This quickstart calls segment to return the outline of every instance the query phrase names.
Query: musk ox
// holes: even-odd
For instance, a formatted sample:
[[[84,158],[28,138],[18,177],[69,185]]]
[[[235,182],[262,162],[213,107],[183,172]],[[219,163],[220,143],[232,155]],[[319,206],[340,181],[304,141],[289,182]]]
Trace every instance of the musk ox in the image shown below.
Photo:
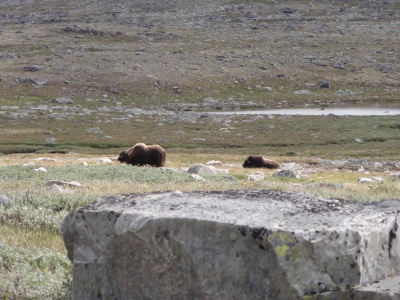
[[[126,150],[123,150],[119,155],[118,159],[121,163],[125,163],[138,166],[148,165],[157,167],[161,167],[165,166],[166,160],[166,152],[161,146],[157,145],[151,145],[147,146],[143,143],[138,143]]]
[[[243,166],[245,168],[260,168],[275,169],[279,168],[279,164],[274,161],[266,159],[262,156],[256,156],[250,155],[252,156],[248,156],[246,160],[244,161]]]

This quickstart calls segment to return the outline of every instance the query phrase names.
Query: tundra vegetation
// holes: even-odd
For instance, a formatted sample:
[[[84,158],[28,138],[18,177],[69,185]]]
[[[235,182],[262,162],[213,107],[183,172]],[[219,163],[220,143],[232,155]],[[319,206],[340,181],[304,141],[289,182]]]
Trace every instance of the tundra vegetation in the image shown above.
[[[399,163],[400,121],[398,116],[332,116],[216,115],[209,111],[298,107],[322,107],[345,104],[380,104],[399,105],[400,53],[398,43],[399,1],[229,1],[114,1],[84,3],[80,0],[23,1],[9,0],[0,3],[0,194],[7,198],[7,204],[0,204],[0,296],[4,299],[69,299],[71,286],[71,269],[59,231],[60,221],[72,210],[92,202],[106,194],[179,190],[277,189],[311,193],[321,196],[357,201],[375,201],[400,198]],[[138,142],[162,145],[167,152],[167,169],[131,167],[116,161],[119,152]],[[249,181],[247,176],[257,171],[241,167],[247,155],[262,155],[283,165],[293,165],[302,171],[300,178],[271,177],[275,170],[263,170],[265,180]],[[217,159],[230,174],[206,175],[204,181],[193,180],[184,170],[194,163],[205,163]],[[53,190],[47,183],[52,180],[79,182],[82,186],[68,186]],[[360,177],[376,178],[368,183],[358,183]],[[102,162],[103,157],[113,158],[110,163]]]

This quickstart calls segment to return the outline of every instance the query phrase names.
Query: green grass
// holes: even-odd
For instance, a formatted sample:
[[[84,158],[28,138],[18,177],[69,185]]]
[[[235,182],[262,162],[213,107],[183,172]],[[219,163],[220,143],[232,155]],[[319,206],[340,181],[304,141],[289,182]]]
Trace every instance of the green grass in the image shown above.
[[[159,143],[171,153],[178,153],[182,151],[194,151],[200,153],[260,154],[274,156],[279,156],[295,152],[297,156],[306,157],[336,158],[359,157],[397,159],[400,155],[398,128],[400,124],[397,116],[352,117],[308,116],[277,116],[270,118],[265,116],[233,115],[224,117],[212,115],[200,118],[200,114],[190,116],[194,113],[181,113],[181,119],[173,115],[139,115],[127,120],[121,120],[119,113],[111,112],[104,116],[90,115],[55,121],[39,116],[37,120],[29,120],[19,119],[15,121],[0,120],[0,153],[8,154],[15,153],[53,152],[58,153],[76,152],[83,153],[114,153],[115,157],[121,149],[126,148],[137,142],[144,142],[148,144]],[[90,127],[99,127],[104,133],[88,133]],[[55,138],[58,143],[52,144],[44,142],[49,137]],[[355,139],[364,140],[363,144],[356,143]],[[48,131],[52,131],[52,136],[44,135]]]
[[[9,206],[0,206],[0,295],[5,299],[66,299],[70,296],[71,280],[71,265],[66,256],[66,252],[59,231],[60,223],[68,213],[77,208],[95,202],[99,197],[110,194],[175,190],[188,191],[200,190],[205,191],[218,191],[238,189],[248,190],[259,189],[288,190],[313,193],[321,196],[359,201],[376,201],[386,199],[400,198],[400,180],[389,178],[387,174],[380,171],[372,172],[369,176],[382,176],[385,181],[362,185],[357,183],[357,179],[363,175],[345,170],[329,171],[319,170],[315,173],[299,179],[281,178],[272,177],[274,170],[263,170],[267,178],[260,182],[249,182],[247,176],[256,170],[243,169],[240,164],[246,156],[240,154],[208,153],[203,149],[198,148],[199,154],[192,150],[168,154],[167,166],[176,169],[189,167],[192,163],[203,163],[213,159],[232,164],[228,169],[230,173],[204,177],[206,181],[197,181],[190,178],[188,173],[166,169],[133,167],[115,162],[110,164],[100,164],[86,156],[82,158],[75,154],[46,154],[57,161],[36,161],[39,155],[25,154],[12,155],[0,157],[0,193],[6,195],[13,201]],[[79,188],[71,188],[65,194],[45,188],[48,180],[77,181],[83,185]],[[283,156],[277,158],[279,162],[291,161],[306,162],[311,159]],[[38,172],[33,169],[43,165],[48,172]],[[90,165],[86,166],[81,161],[88,161]],[[32,162],[36,165],[21,165]]]

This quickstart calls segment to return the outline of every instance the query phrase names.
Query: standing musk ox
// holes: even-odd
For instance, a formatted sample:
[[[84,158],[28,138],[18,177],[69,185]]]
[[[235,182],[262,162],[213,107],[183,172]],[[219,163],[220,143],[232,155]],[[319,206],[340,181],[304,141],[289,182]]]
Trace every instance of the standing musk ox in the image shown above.
[[[246,160],[244,161],[243,166],[245,168],[259,168],[276,169],[280,167],[279,164],[274,161],[266,159],[262,156],[256,156],[250,155],[252,156],[248,156]]]
[[[157,167],[161,167],[165,166],[166,160],[166,152],[161,146],[157,145],[151,145],[147,146],[143,143],[138,143],[126,150],[123,150],[119,155],[118,159],[121,163],[125,163],[138,166],[148,165]]]

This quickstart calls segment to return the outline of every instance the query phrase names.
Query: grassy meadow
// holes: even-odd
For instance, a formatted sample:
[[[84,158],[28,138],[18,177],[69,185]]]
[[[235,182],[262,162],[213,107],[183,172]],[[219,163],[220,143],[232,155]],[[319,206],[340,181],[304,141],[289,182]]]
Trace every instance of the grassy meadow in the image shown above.
[[[200,190],[207,191],[241,189],[272,189],[311,193],[325,197],[358,201],[377,201],[387,199],[400,199],[400,179],[391,175],[397,167],[366,169],[366,173],[361,173],[352,168],[320,164],[320,159],[336,160],[358,158],[374,161],[398,161],[400,154],[400,122],[398,116],[354,117],[320,116],[218,115],[187,111],[176,111],[146,114],[129,114],[111,110],[104,113],[72,113],[66,117],[55,119],[49,118],[48,112],[36,114],[34,118],[0,118],[0,195],[6,195],[11,201],[9,205],[0,205],[0,294],[2,299],[69,299],[71,295],[71,266],[59,230],[60,223],[68,213],[77,208],[93,202],[103,195],[122,193],[141,193],[172,190],[189,191]],[[167,151],[167,169],[131,167],[116,161],[118,153],[137,142],[162,145]],[[262,170],[265,175],[265,180],[258,182],[249,181],[247,176],[259,170],[243,169],[241,165],[247,155],[262,155],[281,164],[295,163],[306,171],[299,179],[272,177],[274,170]],[[191,164],[206,162],[219,159],[228,172],[213,176],[205,176],[206,181],[195,181],[185,171]],[[83,187],[68,188],[63,191],[49,189],[46,183],[51,180],[79,182]],[[384,180],[361,185],[358,181],[359,177],[380,177]],[[39,100],[31,99],[37,105],[47,105],[48,101]],[[104,157],[112,159],[108,164],[101,161]],[[46,142],[47,137],[55,139],[54,143]],[[36,171],[40,167],[46,168],[46,172]]]
[[[107,194],[175,190],[185,191],[202,190],[263,189],[289,190],[312,193],[323,196],[358,201],[376,201],[386,199],[400,198],[400,180],[389,176],[385,170],[370,171],[368,175],[347,169],[330,169],[313,165],[313,158],[300,158],[288,156],[269,157],[281,163],[295,162],[312,171],[298,179],[271,177],[275,170],[264,170],[265,180],[258,182],[250,182],[246,176],[253,173],[257,170],[242,169],[241,164],[245,157],[241,154],[201,154],[184,152],[168,153],[167,166],[172,169],[162,169],[147,167],[134,167],[119,163],[112,155],[95,155],[71,153],[67,154],[53,153],[42,154],[23,153],[0,156],[0,192],[11,199],[10,205],[0,207],[0,293],[3,299],[69,299],[71,295],[71,267],[59,231],[60,222],[72,210],[95,201],[100,197]],[[229,174],[223,173],[212,176],[205,176],[206,181],[197,181],[191,178],[185,169],[195,163],[205,163],[212,159],[221,161],[224,165],[218,168],[229,170]],[[62,192],[50,189],[45,183],[51,180],[81,183],[81,187],[71,187]],[[366,176],[381,176],[385,181],[364,184],[357,183],[357,179]],[[101,162],[104,157],[114,158],[108,163]],[[35,171],[41,166],[47,171]]]

